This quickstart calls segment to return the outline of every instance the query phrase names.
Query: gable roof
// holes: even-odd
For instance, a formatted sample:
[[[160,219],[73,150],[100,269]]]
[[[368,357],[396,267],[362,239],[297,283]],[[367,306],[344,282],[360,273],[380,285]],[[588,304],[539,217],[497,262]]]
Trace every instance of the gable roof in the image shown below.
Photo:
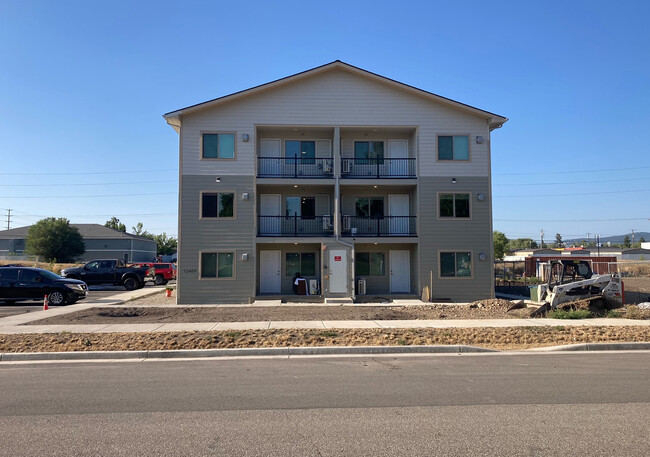
[[[99,224],[69,224],[72,226],[77,228],[84,239],[136,239],[154,242],[154,241],[147,238],[132,234],[121,232],[104,226]],[[25,226],[8,230],[0,231],[0,239],[26,239],[29,230],[31,226]]]
[[[365,78],[400,89],[405,91],[485,118],[490,121],[490,131],[501,127],[509,118],[450,99],[371,72],[338,60],[327,64],[257,86],[183,108],[169,112],[162,116],[178,133],[180,128],[180,116],[216,106],[228,102],[300,80],[336,69],[341,69]]]

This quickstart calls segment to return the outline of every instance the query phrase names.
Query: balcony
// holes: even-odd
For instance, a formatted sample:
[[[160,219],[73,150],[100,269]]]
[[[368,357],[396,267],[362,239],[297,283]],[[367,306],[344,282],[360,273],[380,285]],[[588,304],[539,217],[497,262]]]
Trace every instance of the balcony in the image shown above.
[[[342,231],[341,235],[345,237],[400,237],[416,236],[416,216],[385,216],[381,218],[350,216],[342,216]]]
[[[341,177],[344,178],[416,178],[416,158],[364,158],[360,159],[352,158],[342,158]]]
[[[263,237],[278,236],[308,237],[313,236],[333,236],[333,220],[332,216],[316,216],[312,217],[290,216],[258,216],[258,235]]]
[[[291,178],[333,178],[333,158],[307,158],[285,157],[258,157],[258,166],[257,177],[264,177]]]

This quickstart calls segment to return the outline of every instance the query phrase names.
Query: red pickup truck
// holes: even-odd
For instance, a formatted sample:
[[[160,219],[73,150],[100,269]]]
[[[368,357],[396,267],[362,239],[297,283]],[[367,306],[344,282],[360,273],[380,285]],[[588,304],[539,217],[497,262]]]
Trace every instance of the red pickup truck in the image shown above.
[[[128,265],[131,267],[144,267],[148,268],[153,267],[155,271],[153,281],[155,285],[162,285],[167,284],[167,282],[171,280],[176,279],[176,265],[172,263],[164,263],[142,262],[135,263]]]

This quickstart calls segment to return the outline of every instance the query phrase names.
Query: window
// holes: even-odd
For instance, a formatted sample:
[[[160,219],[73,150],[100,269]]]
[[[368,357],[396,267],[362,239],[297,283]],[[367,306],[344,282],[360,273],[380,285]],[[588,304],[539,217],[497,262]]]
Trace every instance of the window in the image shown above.
[[[300,272],[304,276],[316,276],[316,257],[315,253],[286,253],[286,267],[285,276],[294,276],[294,274]]]
[[[286,197],[286,216],[291,217],[296,216],[302,219],[315,219],[315,197]]]
[[[440,277],[472,277],[471,266],[471,252],[440,252]]]
[[[470,194],[464,193],[459,194],[439,194],[439,218],[470,218]]]
[[[234,218],[234,192],[228,192],[212,193],[204,192],[201,196],[201,218]]]
[[[354,146],[355,164],[383,164],[384,152],[384,141],[355,141]],[[374,160],[360,160],[362,159],[376,159]]]
[[[469,160],[469,136],[438,136],[438,160]]]
[[[234,278],[234,252],[221,252],[217,253],[201,253],[200,278],[218,278]]]
[[[202,135],[202,159],[234,159],[235,155],[235,133],[214,133],[206,134],[208,133]]]
[[[32,270],[22,269],[20,272],[20,281],[25,283],[40,282],[41,278],[40,274],[36,271]]]
[[[375,198],[371,197],[359,197],[355,199],[355,215],[358,217],[370,218],[375,219],[382,219],[384,216],[384,203],[382,197]]]
[[[382,252],[373,252],[369,253],[357,252],[355,255],[355,272],[357,275],[368,276],[385,276],[385,254]]]
[[[315,164],[315,141],[309,141],[287,140],[285,143],[285,157],[290,158],[299,158],[298,163],[307,164]],[[293,160],[289,162],[293,165]]]

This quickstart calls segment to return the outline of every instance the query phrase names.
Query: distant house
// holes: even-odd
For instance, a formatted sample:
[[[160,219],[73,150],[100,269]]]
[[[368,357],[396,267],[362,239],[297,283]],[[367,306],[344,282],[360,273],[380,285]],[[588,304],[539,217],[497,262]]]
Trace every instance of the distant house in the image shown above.
[[[147,238],[114,230],[99,224],[70,224],[78,229],[84,241],[86,251],[77,261],[87,261],[99,258],[119,258],[129,262],[136,261],[152,261],[156,258],[157,250],[157,243]],[[12,253],[23,255],[25,248],[25,242],[30,226],[26,226],[8,230],[0,231],[0,256],[6,256]]]

